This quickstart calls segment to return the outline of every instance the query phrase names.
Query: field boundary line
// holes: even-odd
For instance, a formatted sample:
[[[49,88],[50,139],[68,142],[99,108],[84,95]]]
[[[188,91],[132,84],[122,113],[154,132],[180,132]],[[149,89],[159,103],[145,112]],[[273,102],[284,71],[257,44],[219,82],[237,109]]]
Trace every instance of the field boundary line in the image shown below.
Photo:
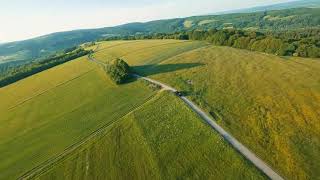
[[[99,52],[103,50],[110,49],[115,47],[124,45],[133,43],[137,43],[141,41],[131,41],[127,40],[129,41],[123,41],[125,42],[121,43],[111,46],[100,49],[98,49],[99,45],[100,45],[102,44],[98,44],[97,48],[93,51],[95,52]]]
[[[131,54],[142,52],[147,49],[152,49],[158,47],[160,47],[168,45],[181,44],[189,43],[192,41],[184,41],[180,42],[168,43],[157,45],[151,46],[144,48],[139,49],[133,52],[128,52],[123,54],[118,57],[123,58]]]
[[[129,55],[134,53],[141,52],[146,49],[152,49],[157,47],[161,47],[166,45],[179,44],[183,44],[193,42],[191,41],[182,41],[184,42],[179,42],[169,43],[158,45],[148,47],[139,49],[133,52],[128,52],[118,56],[121,58],[124,58]],[[160,62],[158,63],[160,64],[174,57],[182,55],[182,54],[197,50],[199,50],[199,49],[208,47],[211,45],[205,45],[203,46],[197,47],[193,49],[181,52],[181,53],[176,54],[173,56],[167,58]],[[106,66],[107,63],[104,62],[99,60],[95,59],[92,53],[88,55],[89,60],[93,61],[102,66]],[[99,44],[94,52],[95,53],[101,51],[96,49],[100,48],[99,47]],[[124,43],[122,44],[119,45],[127,44],[130,44],[128,43]],[[118,45],[116,45],[112,47],[118,46]],[[108,49],[109,48],[104,48],[104,49]],[[101,50],[103,50],[102,48]],[[115,57],[114,59],[116,59]]]
[[[60,162],[65,157],[70,154],[75,150],[79,148],[86,143],[90,141],[90,140],[103,134],[107,128],[114,124],[114,123],[118,122],[123,118],[129,115],[140,108],[147,103],[153,99],[157,94],[158,93],[153,93],[153,94],[146,98],[144,102],[140,104],[134,106],[125,114],[103,125],[99,128],[77,142],[65,148],[65,150],[61,152],[61,153],[41,163],[35,167],[30,170],[26,172],[21,176],[18,179],[24,180],[33,178],[46,172],[50,169],[50,167],[56,163]]]
[[[121,43],[111,46],[100,49],[97,48],[93,51],[96,52],[94,53],[99,52],[103,50],[109,49],[120,46],[128,44],[132,44],[141,42],[144,40],[127,40],[123,43]],[[179,43],[192,42],[190,41],[184,41],[182,42],[175,42],[162,44],[149,47],[147,48],[150,48],[164,45],[175,44]],[[163,39],[155,39],[160,41]],[[138,49],[141,50],[146,48],[141,48],[143,49]],[[100,45],[102,44],[98,44],[98,46]]]
[[[94,69],[96,68],[92,69],[83,73],[84,74],[80,74],[80,75],[66,81],[59,83],[56,85],[50,88],[44,90],[37,94],[35,94],[35,95],[23,100],[23,101],[20,102],[15,105],[10,107],[8,110],[10,110],[14,109],[31,100],[48,92],[54,89],[64,85],[70,82],[82,77],[87,74],[88,74],[93,71],[96,70]]]
[[[199,47],[186,51],[182,52],[168,58],[163,60],[164,61],[162,61],[157,64],[161,64],[165,63],[173,58],[181,56],[187,53],[190,53],[194,51],[198,51],[202,49],[207,48],[213,45],[208,45],[210,44]],[[154,66],[156,66],[155,64]]]

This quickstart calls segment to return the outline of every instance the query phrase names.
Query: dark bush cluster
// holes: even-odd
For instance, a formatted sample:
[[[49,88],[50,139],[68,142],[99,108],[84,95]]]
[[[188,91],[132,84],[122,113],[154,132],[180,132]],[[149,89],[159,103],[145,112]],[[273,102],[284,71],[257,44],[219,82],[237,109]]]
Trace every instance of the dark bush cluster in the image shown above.
[[[123,60],[118,58],[118,59],[113,60],[106,65],[105,69],[107,73],[113,81],[117,84],[121,84],[125,82],[129,77],[130,73],[130,68],[128,64]]]

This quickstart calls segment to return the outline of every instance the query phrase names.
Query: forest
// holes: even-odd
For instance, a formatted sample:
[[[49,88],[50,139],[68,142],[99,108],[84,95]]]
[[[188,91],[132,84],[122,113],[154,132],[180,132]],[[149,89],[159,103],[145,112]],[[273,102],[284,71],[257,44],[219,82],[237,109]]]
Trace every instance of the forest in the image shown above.
[[[269,32],[263,33],[255,31],[247,31],[232,29],[221,30],[217,30],[213,29],[208,31],[199,31],[197,30],[189,32],[185,35],[185,34],[179,35],[178,38],[187,38],[184,36],[188,35],[188,39],[195,40],[205,40],[215,45],[229,46],[231,47],[256,51],[283,56],[291,56],[308,57],[315,58],[320,57],[320,29],[315,29],[292,31],[273,32]]]

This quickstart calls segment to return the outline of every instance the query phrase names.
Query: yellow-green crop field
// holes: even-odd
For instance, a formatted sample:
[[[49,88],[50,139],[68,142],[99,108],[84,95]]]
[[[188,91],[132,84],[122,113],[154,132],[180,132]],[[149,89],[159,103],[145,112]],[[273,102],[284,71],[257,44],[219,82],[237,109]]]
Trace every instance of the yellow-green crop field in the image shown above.
[[[179,55],[184,53],[207,45],[207,43],[203,42],[182,41],[172,40],[147,40],[143,41],[128,41],[125,43],[122,41],[116,41],[104,43],[100,44],[97,51],[94,55],[95,58],[100,60],[104,62],[109,61],[115,58],[122,58],[126,60],[131,65],[135,65],[156,64],[161,62],[171,57]]]
[[[34,168],[49,166],[35,174],[34,178],[41,179],[185,179],[265,179],[263,175],[190,110],[176,97],[168,93],[154,90],[141,80],[132,80],[120,86],[113,84],[99,66],[83,57],[55,67],[0,89],[0,179],[15,179]],[[287,58],[225,47],[215,47],[204,42],[192,41],[162,40],[142,40],[140,41],[115,41],[101,42],[91,48],[96,50],[92,57],[104,62],[117,58],[122,58],[129,63],[135,72],[161,81],[178,89],[211,115],[218,123],[255,153],[286,179],[316,179],[320,177],[320,72],[320,59]],[[63,154],[72,145],[81,143],[85,139],[85,143],[67,153]],[[103,132],[89,139],[90,135],[99,129]],[[45,163],[62,154],[61,158],[53,163]]]
[[[114,85],[101,68],[90,62],[85,57],[56,67],[0,89],[1,108],[0,113],[0,179],[14,179],[47,160],[62,153],[69,146],[79,142],[91,133],[102,126],[109,124],[123,116],[129,112],[134,108],[142,104],[156,93],[141,82],[137,81],[119,86]]]
[[[96,53],[96,57],[101,59],[114,52],[113,57],[122,57],[133,66],[134,70],[140,74],[162,81],[180,90],[205,110],[234,136],[246,145],[283,176],[290,179],[315,179],[320,177],[320,65],[320,59],[289,58],[270,55],[225,47],[218,47],[200,43],[187,41],[151,48],[144,48],[144,44],[152,44],[152,41],[138,42],[127,44]],[[165,55],[167,51],[174,51],[179,48],[181,49],[190,44],[197,47],[181,53],[172,54],[171,58]],[[153,59],[157,59],[156,63],[152,63]],[[160,59],[159,56],[166,56]]]
[[[184,105],[183,101],[179,99],[169,92],[162,92],[140,107],[119,120],[109,127],[105,129],[105,132],[91,140],[34,178],[39,179],[150,179],[233,179],[237,178],[244,179],[266,179],[263,175],[233,149],[216,133],[208,126],[199,119],[196,114]]]

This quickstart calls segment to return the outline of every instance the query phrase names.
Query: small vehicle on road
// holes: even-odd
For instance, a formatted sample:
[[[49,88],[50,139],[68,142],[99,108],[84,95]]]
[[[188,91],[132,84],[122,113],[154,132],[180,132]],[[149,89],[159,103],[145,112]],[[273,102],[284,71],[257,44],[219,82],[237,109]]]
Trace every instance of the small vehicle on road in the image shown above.
[[[180,97],[183,96],[182,92],[178,91],[173,92],[176,93],[174,94]]]

